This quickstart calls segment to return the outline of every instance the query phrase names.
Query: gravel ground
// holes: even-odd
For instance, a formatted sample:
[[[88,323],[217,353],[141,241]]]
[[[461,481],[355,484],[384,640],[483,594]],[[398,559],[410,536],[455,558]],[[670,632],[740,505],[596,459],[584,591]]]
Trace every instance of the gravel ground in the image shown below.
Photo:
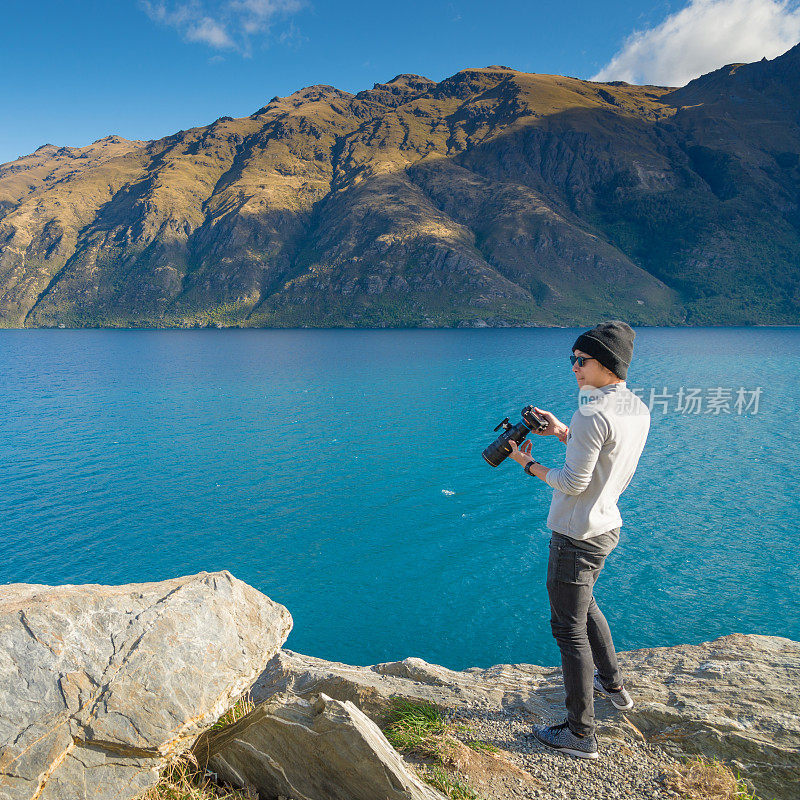
[[[674,800],[678,795],[662,786],[661,775],[678,762],[659,747],[633,740],[623,742],[598,738],[599,756],[597,760],[580,759],[550,751],[526,736],[539,721],[522,712],[480,708],[463,708],[444,714],[449,723],[471,726],[474,732],[456,731],[455,736],[465,743],[472,739],[482,740],[498,748],[501,755],[542,782],[524,785],[519,781],[491,777],[476,788],[485,800],[508,800],[515,798],[590,800]],[[563,718],[547,720],[546,724],[562,722]]]

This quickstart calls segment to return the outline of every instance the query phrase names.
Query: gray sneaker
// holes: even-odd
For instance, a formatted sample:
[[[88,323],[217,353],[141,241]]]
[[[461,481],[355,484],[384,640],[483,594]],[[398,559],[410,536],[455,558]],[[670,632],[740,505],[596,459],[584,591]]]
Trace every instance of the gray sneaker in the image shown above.
[[[633,708],[634,703],[630,695],[624,687],[616,691],[609,690],[601,682],[599,676],[595,673],[594,680],[594,689],[602,695],[610,699],[613,706],[619,710],[629,710]]]
[[[547,727],[534,727],[531,734],[537,741],[546,747],[580,758],[598,759],[597,737],[593,734],[580,737],[572,732],[565,721],[564,723]]]

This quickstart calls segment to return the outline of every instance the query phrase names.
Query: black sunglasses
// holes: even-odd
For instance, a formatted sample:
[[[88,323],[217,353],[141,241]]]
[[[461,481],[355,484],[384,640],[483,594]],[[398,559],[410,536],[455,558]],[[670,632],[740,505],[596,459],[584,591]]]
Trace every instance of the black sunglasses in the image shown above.
[[[583,367],[586,361],[591,360],[596,360],[592,357],[584,356],[580,356],[570,355],[570,362],[572,366],[577,362],[579,367]]]

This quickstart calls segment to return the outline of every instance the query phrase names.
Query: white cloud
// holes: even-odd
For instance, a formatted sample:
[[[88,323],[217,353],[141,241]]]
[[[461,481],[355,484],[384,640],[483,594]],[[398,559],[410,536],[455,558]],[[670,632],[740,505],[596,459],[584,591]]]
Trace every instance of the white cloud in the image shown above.
[[[209,17],[202,17],[202,18],[190,24],[186,30],[185,36],[188,41],[197,42],[202,42],[219,49],[236,47],[228,34],[223,25]]]
[[[185,41],[202,43],[219,50],[228,49],[238,51],[247,57],[251,54],[253,38],[257,36],[267,37],[275,21],[288,16],[303,8],[305,0],[187,0],[183,2],[172,0],[140,0],[140,5],[150,18],[157,22],[176,29]]]
[[[668,17],[658,26],[631,34],[621,49],[592,79],[596,81],[624,80],[630,83],[682,86],[692,79],[730,63],[749,62],[778,56],[800,41],[800,4],[795,0],[690,0],[689,5]]]

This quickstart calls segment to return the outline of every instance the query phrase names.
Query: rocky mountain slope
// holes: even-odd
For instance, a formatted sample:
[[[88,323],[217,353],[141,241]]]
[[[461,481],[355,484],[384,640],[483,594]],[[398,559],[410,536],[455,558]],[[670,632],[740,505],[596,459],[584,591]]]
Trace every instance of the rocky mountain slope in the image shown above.
[[[773,61],[727,66],[677,89],[522,73],[500,66],[464,70],[440,82],[407,74],[354,95],[326,86],[314,86],[271,101],[246,119],[227,118],[152,142],[128,141],[113,135],[82,148],[48,146],[0,167],[0,326],[196,326],[584,325],[609,315],[640,324],[800,323],[800,45]]]

